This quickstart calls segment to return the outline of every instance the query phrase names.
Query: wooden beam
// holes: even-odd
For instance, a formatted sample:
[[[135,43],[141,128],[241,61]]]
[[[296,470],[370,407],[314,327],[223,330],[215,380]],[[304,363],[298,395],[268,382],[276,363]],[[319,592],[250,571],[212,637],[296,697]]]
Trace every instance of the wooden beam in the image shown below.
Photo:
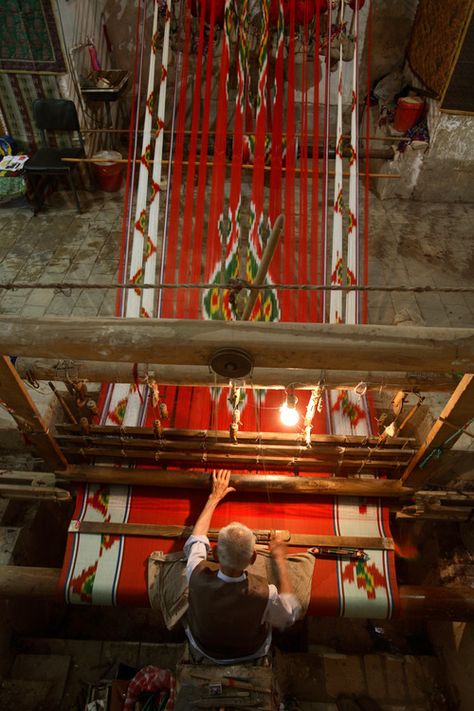
[[[436,470],[437,457],[438,453],[442,456],[442,452],[452,447],[462,433],[457,431],[465,425],[474,415],[474,374],[465,374],[420,448],[406,469],[402,477],[402,482],[406,485],[418,489],[423,487],[428,481]]]
[[[398,497],[411,495],[413,490],[402,486],[398,480],[383,480],[333,477],[323,478],[261,474],[246,474],[244,475],[231,475],[231,483],[239,491],[245,492],[299,495],[303,494],[320,495],[342,495],[353,496]],[[108,466],[84,466],[79,465],[70,467],[67,471],[58,473],[58,478],[76,481],[141,485],[180,489],[197,489],[210,490],[211,477],[209,473],[176,470],[138,469],[131,470]]]
[[[4,402],[19,428],[25,435],[41,458],[53,469],[63,469],[67,467],[67,461],[46,426],[36,406],[8,357],[0,356],[0,399]]]
[[[26,500],[42,500],[71,501],[71,494],[66,490],[54,487],[35,487],[30,485],[6,484],[0,483],[0,498]]]
[[[85,534],[120,535],[142,537],[175,538],[180,539],[189,537],[193,531],[193,526],[177,526],[154,524],[96,522],[73,520],[70,525],[69,532]],[[283,530],[276,531],[288,546],[301,547],[321,546],[335,548],[346,548],[384,550],[394,550],[393,538],[384,537],[341,536],[302,534],[293,534],[289,531]],[[253,530],[258,543],[268,543],[272,530]],[[219,529],[210,529],[207,537],[211,540],[218,540]]]
[[[162,437],[167,440],[174,441],[189,441],[196,440],[202,443],[229,442],[229,430],[192,430],[172,428],[163,428]],[[378,437],[367,435],[351,435],[311,434],[311,445],[317,447],[324,444],[347,447],[370,446],[378,448]],[[238,433],[240,442],[268,444],[277,443],[284,443],[290,446],[297,442],[306,447],[303,433],[242,431]],[[155,436],[153,428],[149,427],[104,425],[91,425],[89,429],[91,434],[96,435],[145,438]],[[388,440],[390,447],[398,447],[402,449],[412,446],[416,442],[415,438],[395,437]],[[80,435],[83,431],[81,426],[65,423],[57,425],[57,431]]]
[[[54,568],[41,568],[25,566],[12,566],[0,565],[0,599],[5,599],[19,597],[25,597],[29,599],[37,597],[56,597],[59,587],[59,581],[61,570]]]
[[[209,366],[176,366],[153,363],[126,363],[83,360],[42,359],[38,358],[18,357],[15,363],[15,367],[20,376],[25,379],[62,381],[68,379],[105,383],[143,383],[152,378],[161,385],[198,386],[228,388],[229,380],[209,372]],[[368,390],[374,390],[437,391],[452,392],[460,379],[454,375],[447,373],[412,373],[345,371],[304,369],[254,368],[250,377],[241,381],[244,387],[255,389],[271,389],[284,390],[290,385],[302,390],[312,390],[321,380],[330,389],[353,389],[360,381],[367,385]]]
[[[455,587],[413,586],[403,585],[399,587],[400,603],[400,616],[405,618],[416,619],[424,618],[429,619],[447,619],[457,621],[467,621],[474,620],[474,589],[469,587]]]
[[[399,461],[365,458],[356,459],[320,457],[316,456],[311,460],[296,456],[290,458],[261,455],[257,453],[250,455],[240,454],[237,446],[234,453],[218,454],[210,451],[197,453],[188,453],[166,452],[157,445],[155,450],[135,448],[124,443],[122,450],[109,447],[89,446],[65,446],[61,449],[71,462],[79,459],[100,457],[108,461],[118,462],[126,464],[138,462],[160,462],[164,465],[185,467],[191,464],[196,467],[203,466],[204,459],[209,467],[234,469],[255,470],[275,469],[279,471],[340,473],[340,472],[350,472],[357,475],[362,469],[364,473],[383,470],[394,470],[403,469],[404,461]]]
[[[411,586],[401,585],[399,589],[400,605],[400,617],[411,619],[423,618],[432,619],[446,619],[458,621],[469,621],[474,620],[474,596],[472,588],[466,587],[443,587]],[[38,597],[48,597],[53,598],[58,596],[61,569],[13,566],[0,566],[0,599],[23,597],[30,599]]]
[[[105,436],[86,434],[60,434],[56,436],[62,447],[73,447],[80,448],[95,447],[108,448],[118,456],[122,450],[126,452],[135,449],[149,449],[154,454],[158,452],[174,452],[181,456],[186,452],[204,452],[224,455],[240,455],[267,456],[274,455],[305,460],[333,459],[338,461],[348,458],[362,458],[373,456],[379,460],[386,460],[394,466],[394,460],[408,462],[415,450],[408,448],[365,446],[353,446],[322,444],[306,447],[299,441],[284,444],[241,441],[236,445],[229,440],[220,442],[197,440],[167,440],[165,436],[158,438],[154,435],[125,438],[117,436]]]
[[[350,370],[356,362],[360,370],[410,372],[428,369],[432,372],[474,371],[474,328],[439,328],[368,325],[244,322],[230,322],[206,320],[142,319],[50,317],[20,319],[16,316],[0,316],[0,352],[17,355],[87,359],[93,356],[100,361],[147,362],[156,357],[162,364],[187,365],[206,365],[220,347],[245,347],[256,367],[325,369]]]

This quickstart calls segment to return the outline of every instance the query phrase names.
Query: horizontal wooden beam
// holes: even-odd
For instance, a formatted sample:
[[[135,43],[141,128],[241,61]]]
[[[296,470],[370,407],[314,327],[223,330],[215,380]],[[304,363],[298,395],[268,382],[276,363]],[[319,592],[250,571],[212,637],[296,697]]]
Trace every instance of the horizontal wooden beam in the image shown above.
[[[229,430],[199,430],[171,428],[163,428],[161,435],[163,439],[171,441],[198,441],[203,444],[229,441]],[[378,449],[379,445],[378,437],[366,435],[311,434],[311,445],[317,447],[324,444],[346,447],[372,446]],[[239,434],[239,441],[249,443],[259,443],[263,444],[284,443],[290,446],[296,442],[306,447],[304,435],[300,433],[273,432],[269,431],[262,432],[241,430]],[[145,438],[156,436],[152,427],[104,425],[94,425],[90,424],[88,432],[92,435],[114,436],[126,438],[130,437]],[[395,437],[387,439],[388,447],[408,448],[416,442],[415,438],[401,437]],[[56,426],[60,433],[82,434],[83,430],[81,426],[68,423],[63,423]],[[387,446],[382,443],[381,448]]]
[[[0,599],[6,599],[20,597],[24,597],[29,599],[40,597],[54,597],[58,594],[59,585],[60,569],[52,568],[42,568],[26,566],[14,566],[0,565]]]
[[[214,375],[207,366],[179,366],[142,363],[138,364],[84,360],[43,359],[37,358],[19,357],[15,362],[15,366],[20,376],[25,379],[62,381],[68,379],[102,383],[145,383],[151,378],[161,385],[197,386],[227,388],[230,380]],[[448,373],[413,373],[346,371],[303,369],[262,368],[253,369],[250,377],[238,382],[244,387],[251,389],[268,389],[283,390],[290,386],[302,390],[312,390],[321,380],[330,389],[352,389],[360,383],[364,383],[368,390],[395,390],[435,392],[452,392],[460,378]]]
[[[464,587],[443,587],[411,586],[401,585],[399,589],[400,607],[400,618],[410,618],[446,619],[458,621],[469,621],[474,620],[474,594],[472,588]],[[60,569],[13,566],[0,566],[0,599],[48,597],[53,598],[58,596],[59,592]]]
[[[238,491],[245,492],[300,495],[305,494],[309,495],[395,497],[408,496],[412,494],[412,489],[401,486],[399,480],[331,477],[323,478],[266,474],[253,474],[237,475],[231,474],[231,483]],[[177,470],[137,469],[130,470],[109,466],[78,466],[72,466],[65,472],[58,472],[58,478],[86,482],[128,484],[180,489],[201,489],[209,491],[211,482],[211,475],[207,473]]]
[[[74,520],[70,523],[69,532],[85,534],[118,535],[141,537],[174,538],[180,539],[187,538],[192,534],[193,526],[177,526],[154,524],[126,523],[97,522]],[[308,547],[321,546],[333,548],[348,548],[380,550],[394,550],[394,539],[386,537],[342,536],[303,534],[294,534],[286,530],[276,530],[276,532],[288,546],[301,547]],[[272,530],[253,530],[257,543],[268,543]],[[218,539],[219,529],[209,529],[208,538],[214,541]]]
[[[375,459],[368,458],[364,459],[333,458],[316,456],[312,459],[300,458],[296,456],[290,457],[280,457],[255,454],[248,455],[240,454],[237,446],[235,453],[216,453],[212,452],[190,453],[167,452],[158,448],[155,450],[135,448],[124,445],[122,450],[109,447],[89,446],[69,446],[62,447],[63,452],[71,462],[77,461],[77,457],[82,458],[102,458],[108,462],[112,461],[126,464],[138,462],[160,462],[164,465],[185,467],[190,464],[196,467],[204,466],[203,461],[208,466],[219,468],[259,470],[272,469],[281,471],[338,473],[343,472],[355,473],[403,469],[406,463],[391,460]]]
[[[410,372],[474,372],[474,328],[437,328],[369,325],[245,322],[229,322],[206,320],[87,318],[60,317],[22,318],[15,316],[0,316],[0,353],[35,357],[85,359],[93,357],[99,361],[150,362],[155,359],[163,364],[186,365],[207,365],[220,348],[245,348],[256,367],[351,370],[356,362],[360,370]]]
[[[60,434],[55,437],[62,447],[76,447],[80,448],[95,447],[108,448],[119,451],[115,452],[116,456],[120,456],[121,449],[126,452],[136,449],[143,449],[150,450],[154,453],[161,452],[174,452],[181,455],[186,452],[197,452],[202,456],[203,452],[225,455],[281,456],[291,458],[315,460],[322,459],[342,460],[346,458],[362,458],[373,456],[380,460],[387,460],[393,464],[395,460],[407,462],[414,453],[414,449],[408,448],[385,447],[352,446],[321,444],[306,447],[300,440],[292,443],[271,443],[251,442],[243,440],[234,445],[230,440],[218,442],[198,440],[190,441],[181,440],[171,441],[165,437],[157,438],[155,434],[148,437],[127,438],[115,436],[105,436],[86,434]]]
[[[71,495],[68,491],[55,487],[49,487],[14,484],[6,484],[0,483],[0,499],[37,500],[71,501]]]
[[[400,617],[414,619],[447,619],[455,621],[469,621],[474,620],[474,589],[469,587],[429,586],[413,586],[403,585],[399,587],[400,601]]]

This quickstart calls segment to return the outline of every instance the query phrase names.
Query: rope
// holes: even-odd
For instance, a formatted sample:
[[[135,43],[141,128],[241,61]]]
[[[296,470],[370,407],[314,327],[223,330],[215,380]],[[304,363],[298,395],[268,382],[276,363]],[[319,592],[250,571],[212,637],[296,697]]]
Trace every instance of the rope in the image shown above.
[[[400,286],[338,285],[295,284],[275,283],[268,283],[259,286],[238,280],[227,283],[155,283],[146,283],[140,284],[140,290],[147,289],[215,289],[236,291],[243,288],[251,290],[273,289],[286,290],[327,291],[386,292],[390,293],[399,292],[422,293],[474,293],[474,287],[467,287]],[[76,289],[99,289],[103,290],[116,289],[136,289],[137,285],[133,283],[122,283],[118,282],[106,284],[102,283],[58,282],[45,283],[41,282],[24,283],[20,282],[0,283],[0,288],[8,291],[38,289],[54,289],[57,293],[61,293],[66,296],[71,296],[67,292]]]

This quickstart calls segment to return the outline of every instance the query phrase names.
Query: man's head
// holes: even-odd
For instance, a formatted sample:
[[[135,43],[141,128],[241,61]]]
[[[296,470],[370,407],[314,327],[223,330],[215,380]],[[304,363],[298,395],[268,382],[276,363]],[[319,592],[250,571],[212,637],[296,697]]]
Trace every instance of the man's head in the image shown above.
[[[217,550],[218,559],[221,566],[237,571],[244,571],[255,559],[255,537],[252,531],[246,526],[238,522],[232,522],[219,531]]]

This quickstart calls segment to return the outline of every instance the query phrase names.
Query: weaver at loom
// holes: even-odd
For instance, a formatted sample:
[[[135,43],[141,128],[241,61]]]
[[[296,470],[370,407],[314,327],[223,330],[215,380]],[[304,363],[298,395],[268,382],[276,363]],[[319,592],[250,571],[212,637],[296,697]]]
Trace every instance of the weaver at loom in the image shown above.
[[[255,320],[324,321],[329,306],[331,321],[357,322],[360,305],[353,291],[347,296],[344,315],[342,292],[332,292],[329,304],[313,290],[285,290],[285,284],[326,284],[326,255],[332,242],[331,284],[357,283],[359,276],[358,131],[357,106],[359,8],[340,4],[225,1],[222,22],[216,3],[184,3],[182,15],[175,3],[152,2],[154,9],[145,117],[138,175],[130,161],[123,233],[121,277],[127,275],[136,288],[118,293],[117,315],[125,317],[237,319],[243,317]],[[311,432],[371,437],[375,414],[368,398],[347,391],[329,392],[322,382],[311,391],[288,388],[287,399],[305,413],[303,429],[288,435],[278,416],[283,396],[277,391],[254,390],[248,377],[231,383],[228,396],[223,388],[162,386],[151,377],[146,384],[104,386],[100,402],[102,446],[111,434],[123,455],[149,467],[202,470],[206,483],[208,467],[229,466],[233,472],[260,473],[263,493],[272,474],[303,473],[311,478],[332,475],[331,454],[311,452]],[[214,517],[217,527],[235,519],[263,533],[260,543],[268,540],[271,529],[289,531],[293,553],[326,538],[360,536],[366,544],[362,558],[354,554],[321,556],[314,567],[307,613],[390,618],[398,597],[388,509],[379,499],[251,493],[241,486],[234,499],[223,503]],[[158,549],[164,554],[182,549],[182,542],[167,535],[166,527],[190,525],[203,503],[200,492],[174,490],[170,488],[89,484],[79,487],[61,582],[68,603],[148,605],[147,571],[149,555]],[[335,52],[339,52],[337,130],[332,239],[327,204],[331,178],[328,166],[330,64]],[[349,81],[353,98],[350,139],[347,257],[343,257],[342,134],[342,85]],[[316,148],[320,141],[319,91],[320,59],[323,67],[325,117],[321,117],[326,151],[321,174]],[[346,31],[346,13],[350,13],[354,59],[350,73],[344,65],[340,35]],[[170,283],[205,283],[213,287],[159,290],[157,301],[152,290],[139,287],[158,280]],[[170,46],[177,54],[174,101],[171,107],[167,89]],[[264,290],[245,302],[243,286],[257,282],[259,266],[265,261]],[[82,456],[107,457],[110,452],[90,438],[81,447]],[[348,463],[352,473],[378,475],[370,452],[366,462]],[[219,74],[215,131],[211,131],[212,78],[217,67]],[[151,433],[151,443],[127,441],[130,427]],[[170,153],[166,191],[161,188],[164,148]],[[253,148],[252,170],[242,161],[248,134]],[[232,162],[227,165],[228,125],[232,125]],[[138,536],[126,535],[133,523],[144,526]],[[135,71],[135,91],[141,90],[141,64]],[[138,148],[138,134],[130,132],[130,150]],[[156,537],[145,533],[151,524],[162,526]],[[173,139],[165,144],[165,127],[173,127]],[[266,241],[272,242],[273,255],[264,257]],[[221,289],[220,284],[235,281],[235,290]],[[171,34],[172,11],[179,29]],[[156,114],[153,98],[159,85]],[[228,450],[225,432],[235,450]]]
[[[270,550],[279,572],[279,592],[274,585],[269,586],[264,578],[245,570],[256,561],[255,538],[252,531],[238,522],[230,523],[219,532],[215,554],[219,565],[212,566],[207,560],[209,541],[207,537],[215,508],[224,497],[236,489],[229,487],[230,471],[221,470],[213,473],[212,491],[184,547],[186,558],[186,575],[189,586],[189,607],[187,617],[186,632],[192,651],[215,663],[234,664],[266,656],[270,648],[272,626],[284,628],[292,624],[297,618],[300,608],[291,586],[286,560],[286,547],[282,540],[274,536],[270,543]]]

